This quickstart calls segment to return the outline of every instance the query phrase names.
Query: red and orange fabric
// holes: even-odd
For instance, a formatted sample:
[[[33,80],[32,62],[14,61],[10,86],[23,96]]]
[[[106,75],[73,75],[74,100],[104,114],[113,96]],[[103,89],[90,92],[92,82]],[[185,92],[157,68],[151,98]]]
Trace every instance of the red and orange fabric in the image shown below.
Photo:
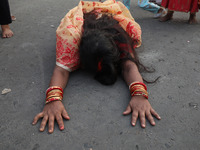
[[[84,21],[83,17],[84,13],[87,13],[92,11],[95,10],[103,14],[104,13],[110,13],[114,16],[112,17],[118,21],[119,21],[120,26],[125,30],[134,41],[135,45],[135,47],[139,47],[141,44],[141,29],[139,24],[135,22],[134,18],[131,15],[129,11],[124,5],[124,4],[119,1],[112,0],[108,0],[104,2],[79,1],[81,2],[75,8],[71,9],[61,21],[61,22],[56,32],[57,39],[56,44],[56,65],[57,65],[69,71],[72,71],[78,69],[80,61],[79,60],[79,45],[82,34],[82,28]]]
[[[162,0],[161,6],[162,6],[169,9],[169,10],[176,11],[185,12],[189,12],[193,13],[198,12],[198,0]]]

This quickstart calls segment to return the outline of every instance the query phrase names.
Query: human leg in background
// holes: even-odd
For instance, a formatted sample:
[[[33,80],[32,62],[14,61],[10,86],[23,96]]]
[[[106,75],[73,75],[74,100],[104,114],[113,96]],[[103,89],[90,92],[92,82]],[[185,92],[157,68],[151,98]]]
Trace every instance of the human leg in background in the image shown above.
[[[130,9],[130,0],[123,0],[123,4],[129,9]]]
[[[8,0],[1,0],[0,3],[0,23],[2,31],[2,37],[4,38],[8,38],[13,36],[13,33],[9,26],[10,23],[12,22],[10,12],[9,4]]]
[[[158,12],[160,8],[161,7],[153,3],[149,2],[149,0],[138,0],[138,6],[145,10],[155,13],[159,13]]]
[[[159,21],[164,22],[172,19],[174,11],[172,11],[168,9],[168,10],[167,14],[159,19]]]
[[[160,19],[161,22],[164,22],[169,20],[172,19],[172,18],[174,11],[185,12],[190,12],[190,16],[188,22],[190,24],[195,24],[197,23],[196,16],[196,12],[198,12],[198,0],[183,0],[179,1],[171,0],[162,0],[161,6],[165,7],[163,8],[168,8],[168,12],[167,15],[161,18]]]
[[[190,24],[197,24],[198,23],[196,17],[196,13],[198,12],[199,8],[199,6],[200,0],[193,0],[190,5],[190,16],[188,22]]]
[[[161,16],[166,13],[165,9],[161,7],[156,4],[149,2],[149,0],[138,0],[138,6],[145,10],[152,12],[155,14],[154,17],[157,18]]]
[[[188,22],[190,24],[197,24],[196,13],[194,13],[190,12],[190,16]]]

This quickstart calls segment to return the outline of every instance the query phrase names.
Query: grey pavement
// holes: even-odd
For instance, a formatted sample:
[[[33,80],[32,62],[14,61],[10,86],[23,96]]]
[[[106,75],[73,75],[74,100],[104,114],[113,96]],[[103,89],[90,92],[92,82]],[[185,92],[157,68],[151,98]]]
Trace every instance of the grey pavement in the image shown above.
[[[4,39],[0,38],[0,92],[7,88],[12,91],[0,97],[0,150],[169,150],[200,150],[200,144],[200,77],[200,13],[197,13],[198,25],[192,25],[186,24],[190,14],[178,12],[174,14],[174,19],[168,22],[162,23],[153,18],[153,14],[138,8],[136,0],[131,0],[131,13],[137,22],[141,25],[142,31],[142,46],[136,50],[143,63],[156,69],[155,73],[142,73],[143,77],[151,81],[160,75],[161,77],[157,83],[147,85],[150,95],[149,100],[153,108],[163,117],[161,121],[156,120],[155,128],[148,123],[145,129],[141,128],[138,121],[136,127],[132,127],[130,123],[131,119],[131,115],[127,116],[122,115],[130,99],[128,88],[120,76],[113,86],[103,86],[93,79],[93,76],[80,70],[70,74],[69,84],[66,86],[63,102],[72,120],[64,122],[65,126],[64,132],[59,130],[56,123],[54,134],[48,134],[47,129],[43,132],[39,132],[39,128],[40,122],[36,125],[32,127],[31,123],[35,115],[43,110],[45,98],[45,90],[47,89],[55,63],[55,48],[56,40],[55,31],[60,22],[61,18],[72,8],[78,4],[79,0],[10,0],[10,5],[12,13],[16,16],[17,20],[12,23],[11,27],[15,35],[9,39]]]

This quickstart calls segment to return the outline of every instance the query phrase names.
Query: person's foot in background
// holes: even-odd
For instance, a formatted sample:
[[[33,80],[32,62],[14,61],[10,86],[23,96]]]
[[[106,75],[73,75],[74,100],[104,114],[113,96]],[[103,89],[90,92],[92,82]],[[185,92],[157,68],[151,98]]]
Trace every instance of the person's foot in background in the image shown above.
[[[167,14],[167,12],[165,8],[161,7],[160,8],[156,14],[154,14],[154,18],[159,18]]]
[[[188,22],[190,24],[197,24],[196,13],[190,13],[190,16]]]
[[[14,35],[12,31],[9,26],[10,25],[1,25],[2,31],[2,37],[5,38],[9,38],[13,36]]]
[[[172,11],[168,10],[167,14],[159,19],[159,21],[164,22],[165,22],[172,19],[174,11]]]

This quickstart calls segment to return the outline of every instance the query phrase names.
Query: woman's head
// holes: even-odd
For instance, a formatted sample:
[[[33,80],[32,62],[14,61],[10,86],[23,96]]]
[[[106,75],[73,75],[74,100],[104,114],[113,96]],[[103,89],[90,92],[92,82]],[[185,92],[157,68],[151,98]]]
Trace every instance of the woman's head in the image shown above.
[[[122,52],[120,50],[116,44],[116,41],[120,42],[124,43],[123,42],[127,41],[123,35],[125,32],[120,26],[118,22],[108,15],[104,15],[100,18],[97,19],[97,14],[93,13],[89,13],[84,15],[84,19],[85,19],[83,27],[84,32],[80,43],[80,60],[82,67],[86,69],[95,73],[95,79],[99,81],[101,83],[107,85],[113,84],[117,79],[118,72],[119,70],[120,56]]]
[[[85,31],[81,41],[80,48],[80,56],[81,64],[84,68],[88,70],[96,73],[95,78],[97,80],[103,84],[107,85],[112,84],[116,81],[117,77],[117,72],[116,67],[119,60],[119,56],[120,56],[118,49],[114,42],[113,43],[112,39],[107,36],[106,33],[96,29],[92,30]]]

